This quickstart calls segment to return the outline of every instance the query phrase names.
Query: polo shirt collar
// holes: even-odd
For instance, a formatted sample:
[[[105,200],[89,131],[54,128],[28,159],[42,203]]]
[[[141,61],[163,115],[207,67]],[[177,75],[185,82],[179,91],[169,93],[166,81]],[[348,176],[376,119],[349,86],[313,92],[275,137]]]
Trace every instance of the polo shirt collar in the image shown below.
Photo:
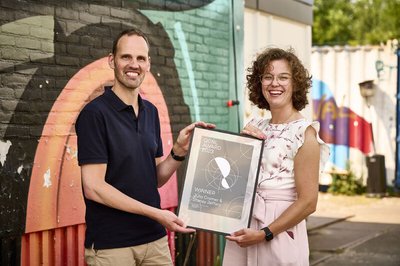
[[[107,100],[112,106],[112,107],[118,111],[121,111],[129,107],[130,105],[125,104],[112,90],[111,87],[106,87],[104,93]],[[143,105],[143,100],[139,93],[138,98],[139,108],[142,109],[146,108],[145,107],[144,103]]]

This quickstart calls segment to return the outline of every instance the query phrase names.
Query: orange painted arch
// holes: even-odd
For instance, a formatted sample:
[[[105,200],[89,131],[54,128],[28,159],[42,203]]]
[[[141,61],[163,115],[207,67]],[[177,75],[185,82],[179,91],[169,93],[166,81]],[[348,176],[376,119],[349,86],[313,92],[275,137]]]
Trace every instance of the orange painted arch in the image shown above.
[[[36,150],[32,172],[28,197],[26,223],[26,233],[41,231],[84,223],[85,206],[82,193],[80,171],[77,160],[77,141],[74,127],[75,121],[80,111],[88,102],[102,93],[105,85],[112,85],[114,76],[113,71],[109,67],[106,56],[86,66],[72,77],[56,100],[49,114]],[[173,144],[173,140],[167,106],[160,88],[152,74],[148,72],[142,86],[145,90],[140,92],[143,97],[155,104],[158,109],[160,118],[164,152],[166,157]],[[161,207],[164,209],[176,207],[178,203],[176,174],[174,173],[169,182],[160,189],[161,199]]]

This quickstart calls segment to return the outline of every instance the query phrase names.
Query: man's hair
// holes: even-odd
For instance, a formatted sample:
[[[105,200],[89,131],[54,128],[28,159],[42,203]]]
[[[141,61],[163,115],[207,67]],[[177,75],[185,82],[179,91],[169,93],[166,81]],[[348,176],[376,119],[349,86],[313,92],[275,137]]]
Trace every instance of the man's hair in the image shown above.
[[[121,37],[126,36],[124,35],[130,36],[134,35],[142,37],[146,42],[149,48],[150,48],[150,45],[147,37],[143,32],[138,29],[134,28],[133,28],[122,31],[118,36],[117,36],[113,43],[112,52],[112,54],[116,55],[117,47],[118,43]]]

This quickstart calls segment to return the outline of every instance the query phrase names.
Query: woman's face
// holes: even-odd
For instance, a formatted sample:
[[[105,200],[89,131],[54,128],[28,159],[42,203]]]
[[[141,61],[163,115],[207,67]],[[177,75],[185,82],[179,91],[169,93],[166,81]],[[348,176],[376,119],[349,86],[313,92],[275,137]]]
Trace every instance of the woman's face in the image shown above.
[[[279,109],[288,105],[292,106],[292,97],[293,91],[292,74],[291,70],[287,61],[283,59],[272,61],[265,71],[261,78],[262,90],[263,95],[269,104],[271,110],[275,109]]]

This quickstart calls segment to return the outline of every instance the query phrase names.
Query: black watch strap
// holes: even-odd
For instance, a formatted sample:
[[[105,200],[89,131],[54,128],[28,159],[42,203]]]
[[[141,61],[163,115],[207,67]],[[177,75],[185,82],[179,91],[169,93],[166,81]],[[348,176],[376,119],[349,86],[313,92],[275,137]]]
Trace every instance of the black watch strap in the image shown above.
[[[268,227],[265,227],[261,229],[265,232],[265,240],[267,241],[271,241],[273,238],[274,237],[273,234]]]
[[[170,154],[173,159],[177,161],[184,161],[186,157],[184,156],[179,156],[174,153],[173,149],[172,148]]]

